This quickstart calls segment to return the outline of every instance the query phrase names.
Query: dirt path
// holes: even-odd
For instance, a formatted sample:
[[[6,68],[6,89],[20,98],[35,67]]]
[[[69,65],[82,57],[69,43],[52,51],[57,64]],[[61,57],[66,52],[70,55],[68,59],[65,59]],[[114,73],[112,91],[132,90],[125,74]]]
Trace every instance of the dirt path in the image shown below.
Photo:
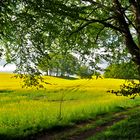
[[[90,120],[77,124],[71,128],[66,128],[56,131],[48,133],[45,133],[38,136],[36,138],[34,137],[35,140],[85,140],[90,137],[95,135],[99,132],[101,132],[105,130],[109,127],[118,122],[123,120],[127,118],[132,110],[139,109],[140,111],[140,106],[136,106],[138,107],[131,108],[121,112],[109,114],[108,115],[111,115],[111,118],[108,117],[107,115],[107,114],[104,116],[98,116],[95,121],[95,118],[94,120]],[[101,124],[97,125],[96,122],[100,120],[105,120],[107,121],[103,121]],[[85,130],[82,128],[86,128]],[[105,119],[110,118],[107,120]],[[91,126],[93,127],[88,127]]]
[[[116,123],[126,118],[128,116],[123,115],[122,116],[118,116],[118,117],[110,121],[111,122],[103,123],[103,124],[96,127],[97,128],[90,129],[75,136],[73,136],[67,139],[70,140],[84,140],[90,137],[95,135],[96,133],[101,132],[108,128],[110,126],[111,126]]]

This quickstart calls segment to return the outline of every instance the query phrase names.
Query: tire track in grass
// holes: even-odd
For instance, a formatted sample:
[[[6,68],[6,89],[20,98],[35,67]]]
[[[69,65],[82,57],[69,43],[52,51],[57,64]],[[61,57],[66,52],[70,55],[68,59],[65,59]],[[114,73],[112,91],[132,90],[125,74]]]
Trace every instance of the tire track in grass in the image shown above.
[[[126,118],[128,117],[125,115],[120,115],[122,116],[118,116],[118,117],[114,119],[109,122],[104,123],[100,125],[95,128],[90,129],[77,135],[71,137],[66,140],[84,140],[90,137],[95,135],[96,133],[101,132],[105,130],[109,127],[118,122],[125,119]]]
[[[70,128],[66,128],[52,132],[48,133],[47,132],[43,134],[37,136],[36,139],[34,136],[34,140],[85,140],[90,137],[93,136],[97,135],[96,134],[105,130],[109,127],[110,127],[116,123],[121,121],[127,119],[128,117],[131,113],[131,111],[135,111],[139,109],[140,112],[140,106],[136,106],[136,107],[126,109],[125,111],[122,111],[110,114],[110,113],[105,115],[106,116],[97,116],[96,120],[88,120],[84,122],[80,122],[79,124],[75,124],[74,126]],[[101,120],[102,120],[103,120],[103,122],[99,124],[96,123]],[[108,117],[110,115],[111,115],[111,118],[109,120]],[[88,128],[89,125],[91,125],[92,126]],[[80,128],[86,128],[85,130]]]

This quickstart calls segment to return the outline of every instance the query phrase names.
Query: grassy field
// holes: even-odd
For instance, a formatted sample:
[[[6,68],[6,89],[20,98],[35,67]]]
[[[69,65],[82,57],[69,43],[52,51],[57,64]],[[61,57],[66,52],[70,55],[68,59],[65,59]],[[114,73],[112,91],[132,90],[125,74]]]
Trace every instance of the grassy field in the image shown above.
[[[127,118],[120,120],[122,121],[120,121],[109,127],[104,131],[102,131],[99,133],[97,133],[93,136],[88,138],[87,140],[139,140],[140,138],[140,132],[139,134],[140,130],[140,107],[137,107],[126,111],[124,115]]]
[[[136,106],[136,105],[140,104],[140,98],[137,96],[135,100],[131,100],[126,97],[116,96],[110,93],[105,92],[110,89],[118,89],[120,84],[124,83],[124,80],[109,79],[105,79],[81,80],[80,79],[76,80],[71,80],[52,77],[46,77],[46,81],[50,83],[50,85],[46,85],[46,90],[22,89],[20,85],[21,81],[18,79],[10,78],[14,75],[10,74],[2,73],[0,75],[0,139],[15,139],[21,137],[23,138],[31,134],[35,134],[47,129],[52,129],[58,126],[70,126],[79,121],[88,119],[96,117],[98,115],[103,114],[109,112],[114,112],[124,108]]]

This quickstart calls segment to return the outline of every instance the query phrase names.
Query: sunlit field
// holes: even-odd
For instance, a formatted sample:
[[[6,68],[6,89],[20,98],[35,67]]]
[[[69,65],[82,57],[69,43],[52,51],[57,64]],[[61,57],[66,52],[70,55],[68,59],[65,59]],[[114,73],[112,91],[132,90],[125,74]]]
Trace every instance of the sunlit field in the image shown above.
[[[7,136],[14,137],[26,136],[32,134],[42,131],[44,129],[51,129],[57,126],[69,126],[74,124],[75,122],[92,118],[96,117],[98,115],[113,111],[118,111],[119,109],[136,106],[140,103],[139,97],[136,97],[136,99],[132,100],[127,97],[117,96],[106,92],[107,90],[114,89],[118,89],[120,84],[124,83],[124,80],[108,79],[97,79],[87,80],[89,79],[81,80],[79,79],[75,80],[71,80],[52,77],[45,77],[47,82],[51,84],[46,85],[46,89],[42,90],[28,89],[21,89],[21,83],[20,79],[10,78],[14,75],[10,74],[1,73],[0,76],[0,138]]]

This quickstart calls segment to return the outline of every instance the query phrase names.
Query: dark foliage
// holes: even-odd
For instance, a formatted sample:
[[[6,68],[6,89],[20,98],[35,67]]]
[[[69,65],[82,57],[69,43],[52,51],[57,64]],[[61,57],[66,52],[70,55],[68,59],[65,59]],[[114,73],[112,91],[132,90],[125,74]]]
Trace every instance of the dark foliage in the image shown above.
[[[121,95],[126,96],[131,98],[129,99],[136,99],[134,98],[138,95],[140,95],[140,82],[136,82],[132,80],[133,81],[128,81],[128,82],[120,86],[120,90],[114,91],[116,90],[112,90],[106,91],[114,94],[116,94],[118,96],[123,96]]]

